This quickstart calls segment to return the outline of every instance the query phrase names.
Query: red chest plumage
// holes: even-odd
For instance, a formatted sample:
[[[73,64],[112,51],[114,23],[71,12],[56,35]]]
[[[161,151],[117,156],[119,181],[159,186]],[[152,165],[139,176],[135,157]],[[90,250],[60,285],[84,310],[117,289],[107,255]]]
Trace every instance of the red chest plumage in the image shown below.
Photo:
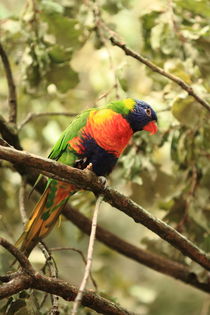
[[[118,158],[122,152],[127,145],[133,133],[133,132],[128,122],[123,118],[121,114],[116,113],[110,109],[103,109],[99,111],[95,110],[96,111],[91,112],[86,125],[82,130],[80,136],[73,139],[69,142],[71,146],[77,151],[81,152],[82,150],[81,142],[82,138],[90,137],[94,139],[99,146],[108,152],[113,153]]]
[[[118,158],[122,152],[127,145],[133,133],[128,122],[119,114],[112,111],[113,110],[106,109],[101,111],[93,113],[88,120],[87,124],[84,131],[86,133],[93,137],[99,146],[105,150],[114,153]]]

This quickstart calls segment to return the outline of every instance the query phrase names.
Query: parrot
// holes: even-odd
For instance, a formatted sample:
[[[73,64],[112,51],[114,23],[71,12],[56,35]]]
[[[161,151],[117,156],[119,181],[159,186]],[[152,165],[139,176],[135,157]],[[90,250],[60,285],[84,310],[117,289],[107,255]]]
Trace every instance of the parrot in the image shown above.
[[[87,109],[73,119],[68,127],[67,127],[53,147],[51,152],[48,157],[49,158],[76,168],[83,169],[91,165],[91,169],[96,175],[105,177],[111,173],[118,159],[128,144],[133,134],[139,131],[145,130],[152,135],[156,133],[158,129],[157,124],[157,117],[156,113],[149,104],[141,100],[130,98],[113,101],[104,106]],[[39,241],[46,237],[53,228],[70,196],[80,190],[72,184],[54,179],[49,178],[44,191],[37,204],[36,204],[28,221],[25,225],[24,231],[15,245],[28,257]]]

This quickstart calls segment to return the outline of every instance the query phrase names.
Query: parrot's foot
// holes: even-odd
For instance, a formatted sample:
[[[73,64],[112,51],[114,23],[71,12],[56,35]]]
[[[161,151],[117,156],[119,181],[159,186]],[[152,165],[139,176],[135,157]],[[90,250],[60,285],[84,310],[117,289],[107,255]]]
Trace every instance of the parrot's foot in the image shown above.
[[[105,190],[108,185],[108,182],[106,178],[107,177],[101,176],[98,177],[99,182],[103,185],[103,186]]]
[[[93,167],[93,165],[94,164],[90,163],[86,166],[86,169],[92,171]]]

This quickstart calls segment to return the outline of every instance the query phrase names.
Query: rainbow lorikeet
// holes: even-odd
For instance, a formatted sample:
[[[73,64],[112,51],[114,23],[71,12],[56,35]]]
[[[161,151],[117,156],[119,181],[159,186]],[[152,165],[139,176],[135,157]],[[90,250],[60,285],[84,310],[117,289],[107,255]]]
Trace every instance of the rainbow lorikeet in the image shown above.
[[[145,130],[153,134],[157,133],[157,128],[156,124],[157,118],[155,111],[146,103],[139,100],[129,98],[119,101],[115,101],[99,108],[92,108],[83,112],[75,118],[62,134],[50,153],[49,158],[56,160],[67,165],[82,169],[86,168],[91,162],[92,166],[92,171],[99,176],[106,176],[112,171],[119,157],[127,145],[132,135],[138,131]],[[36,205],[22,235],[16,244],[21,244],[20,249],[27,255],[29,255],[34,246],[43,238],[48,234],[53,227],[69,197],[78,190],[74,185],[53,179],[49,179],[46,188],[39,201]]]

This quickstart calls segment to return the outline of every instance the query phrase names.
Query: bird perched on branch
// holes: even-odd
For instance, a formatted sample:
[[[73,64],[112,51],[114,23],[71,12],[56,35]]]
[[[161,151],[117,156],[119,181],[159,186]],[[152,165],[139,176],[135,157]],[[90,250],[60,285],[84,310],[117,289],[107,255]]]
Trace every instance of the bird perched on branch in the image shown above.
[[[119,157],[127,145],[131,137],[135,132],[145,130],[153,134],[157,133],[157,128],[156,124],[157,118],[155,111],[146,102],[129,98],[119,101],[115,101],[110,103],[103,107],[90,109],[83,112],[73,120],[60,137],[54,146],[49,156],[50,159],[56,160],[67,165],[82,169],[85,169],[88,165],[92,164],[92,171],[99,176],[107,176],[113,169]],[[71,195],[78,191],[77,187],[71,184],[53,179],[48,179],[47,185],[45,190],[35,207],[30,218],[26,224],[24,231],[17,243],[21,250],[28,256],[35,245],[49,233],[55,224],[63,208]]]

